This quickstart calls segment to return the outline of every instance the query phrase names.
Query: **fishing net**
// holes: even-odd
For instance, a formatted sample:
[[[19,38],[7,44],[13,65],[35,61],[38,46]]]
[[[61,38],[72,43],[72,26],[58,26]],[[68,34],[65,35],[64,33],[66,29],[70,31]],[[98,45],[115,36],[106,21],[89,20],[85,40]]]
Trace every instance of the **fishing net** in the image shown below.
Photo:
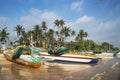
[[[40,59],[35,57],[33,57],[31,58],[33,63],[40,63]]]

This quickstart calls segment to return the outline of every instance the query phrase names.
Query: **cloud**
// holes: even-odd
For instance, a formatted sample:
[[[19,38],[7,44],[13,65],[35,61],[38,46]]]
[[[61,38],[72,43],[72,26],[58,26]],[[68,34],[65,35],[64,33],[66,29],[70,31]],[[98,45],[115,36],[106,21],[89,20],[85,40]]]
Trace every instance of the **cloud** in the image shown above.
[[[120,26],[120,24],[119,20],[120,22],[120,18],[117,18],[113,20],[102,21],[97,24],[98,25],[93,28],[94,33],[91,33],[91,39],[94,39],[95,41],[106,42],[111,42],[109,43],[115,44],[115,45],[120,47],[119,44],[120,46],[120,37],[118,37],[120,33],[119,31],[120,29],[119,24]]]
[[[99,32],[107,31],[110,32],[115,31],[119,29],[120,21],[119,23],[120,19],[120,18],[118,18],[116,19],[103,22],[100,22],[96,28],[96,31]]]
[[[83,17],[78,18],[76,21],[77,24],[81,24],[91,22],[93,19],[93,17],[85,16],[81,16]]]
[[[95,17],[91,16],[84,15],[84,16],[77,18],[75,21],[66,23],[71,29],[76,31],[76,34],[78,34],[79,30],[82,29],[83,29],[83,30],[88,32],[88,37],[86,38],[93,40],[97,42],[107,42],[111,43],[116,46],[120,47],[120,37],[118,37],[120,33],[120,26],[119,28],[120,23],[119,20],[120,22],[120,17],[118,17],[118,18],[105,21],[99,20],[100,19],[95,19]],[[74,38],[72,37],[70,40],[71,40]]]
[[[92,29],[94,28],[93,25],[94,27],[96,23],[97,23],[94,17],[93,16],[89,16],[85,15],[80,17],[79,17],[75,20],[71,22],[66,22],[66,26],[70,27],[70,28],[76,32],[76,36],[78,34],[81,29],[84,29],[82,30],[87,31],[90,36],[92,34],[89,34],[92,30],[93,33]],[[72,37],[68,40],[73,40],[73,37]],[[74,38],[75,38],[75,37],[74,36]]]
[[[83,16],[78,18],[74,21],[72,22],[68,22],[67,25],[68,26],[72,28],[72,29],[76,31],[76,33],[78,33],[80,29],[84,29],[86,32],[86,30],[89,31],[90,31],[90,30],[93,26],[94,24],[94,27],[96,22],[93,16],[89,16],[85,15]]]
[[[71,5],[71,10],[81,11],[82,10],[82,6],[83,2],[81,1],[76,1],[78,2],[73,2]]]
[[[6,25],[9,20],[9,18],[1,16],[0,19],[0,27],[5,27]]]
[[[48,11],[46,10],[42,11],[38,9],[33,8],[32,7],[29,11],[28,15],[24,16],[23,15],[20,19],[21,24],[22,24],[27,27],[32,27],[37,24],[41,24],[42,21],[46,21],[47,24],[49,28],[53,28],[54,24],[53,23],[56,19],[60,19],[62,18],[58,16],[57,13],[56,13],[52,11]]]

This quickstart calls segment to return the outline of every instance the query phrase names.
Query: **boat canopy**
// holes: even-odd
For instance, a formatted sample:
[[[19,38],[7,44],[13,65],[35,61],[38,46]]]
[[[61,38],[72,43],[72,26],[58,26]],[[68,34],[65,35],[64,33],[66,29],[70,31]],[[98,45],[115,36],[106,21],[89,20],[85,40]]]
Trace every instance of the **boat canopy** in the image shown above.
[[[64,47],[59,47],[59,49],[58,47],[56,51],[50,48],[48,51],[48,53],[52,55],[59,56],[63,54],[68,51],[68,48]]]
[[[14,50],[12,54],[12,59],[16,59],[20,57],[20,55],[24,52],[22,51],[28,49],[28,47],[23,45],[19,46],[17,46]]]

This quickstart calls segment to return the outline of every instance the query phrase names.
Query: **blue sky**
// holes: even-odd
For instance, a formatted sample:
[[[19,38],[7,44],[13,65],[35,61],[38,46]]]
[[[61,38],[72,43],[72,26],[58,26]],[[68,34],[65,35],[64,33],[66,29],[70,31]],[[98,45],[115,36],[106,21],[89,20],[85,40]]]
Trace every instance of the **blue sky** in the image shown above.
[[[105,42],[103,41],[109,42],[115,45],[116,46],[120,47],[120,36],[119,38],[120,30],[119,32],[120,28],[120,0],[0,0],[0,28],[6,26],[8,27],[8,31],[12,34],[9,36],[16,36],[16,33],[13,31],[15,26],[18,24],[19,24],[23,25],[26,30],[29,30],[34,28],[32,27],[36,24],[40,24],[42,21],[46,21],[49,29],[50,28],[56,29],[54,26],[53,22],[57,19],[61,19],[65,20],[66,26],[67,26],[76,31],[76,35],[78,33],[80,29],[83,29],[89,33],[87,34],[89,34],[87,38],[95,41],[98,43]]]

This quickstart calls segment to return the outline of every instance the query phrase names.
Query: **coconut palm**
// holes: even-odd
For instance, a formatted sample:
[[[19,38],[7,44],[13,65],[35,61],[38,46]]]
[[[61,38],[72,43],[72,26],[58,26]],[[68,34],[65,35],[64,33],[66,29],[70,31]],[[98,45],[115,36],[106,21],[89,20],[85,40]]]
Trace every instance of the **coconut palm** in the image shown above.
[[[83,31],[85,30],[80,30],[79,33],[76,38],[80,40],[81,42],[83,39],[83,38],[88,36],[88,33],[86,32]]]
[[[31,42],[33,42],[33,37],[34,31],[33,30],[29,30],[27,33],[28,37]]]
[[[55,26],[59,27],[60,25],[58,18],[57,21],[56,19],[54,23],[55,25]]]
[[[35,25],[33,31],[33,39],[35,42],[37,47],[38,46],[39,46],[40,37],[41,31],[39,30],[41,30],[39,25]]]
[[[70,27],[66,27],[62,28],[62,30],[60,32],[61,35],[60,40],[60,45],[63,45],[65,38],[66,40],[68,36],[69,37],[71,32]]]
[[[0,41],[2,44],[6,43],[9,38],[9,33],[7,31],[7,27],[3,28],[0,32]]]
[[[49,29],[48,33],[49,41],[50,45],[54,40],[54,33],[55,33],[53,29]]]
[[[57,31],[55,31],[55,38],[58,38],[59,36],[59,32]]]
[[[48,40],[48,33],[46,32],[47,30],[48,29],[45,21],[42,21],[41,25],[42,33],[41,38],[42,44],[46,45],[43,47],[46,47],[47,43],[46,44],[46,40]]]
[[[47,28],[48,29],[45,21],[44,20],[41,24],[41,28],[44,29],[42,30],[46,32]]]
[[[83,30],[80,30],[77,36],[76,37],[77,42],[79,42],[79,45],[81,41],[82,48],[85,49],[84,40],[83,42],[84,37],[87,37],[88,35],[88,33]]]
[[[59,24],[62,28],[62,30],[65,24],[65,22],[62,18],[60,21],[59,19]]]
[[[55,20],[54,24],[56,24],[54,25],[58,27],[58,32],[57,33],[58,37],[58,41],[61,43],[63,40],[63,36],[60,34],[63,33],[63,30],[62,30],[65,24],[65,21],[63,19],[59,20],[57,20],[59,19]],[[58,43],[58,42],[57,41],[57,43]]]
[[[71,36],[73,36],[73,39],[76,34],[74,30],[71,31]]]
[[[70,27],[65,27],[61,30],[60,34],[61,32],[61,35],[63,35],[65,39],[66,36],[66,39],[69,35],[70,37],[70,31],[71,33]]]
[[[17,32],[17,36],[19,36],[23,33],[21,32],[25,30],[24,29],[23,26],[19,25],[16,25],[15,30],[13,30]]]
[[[80,39],[79,34],[78,34],[75,39],[77,42],[80,42]]]
[[[56,26],[59,28],[63,28],[65,24],[65,21],[63,19],[59,20],[57,20],[59,19],[55,20],[54,25],[55,23],[55,27]]]

